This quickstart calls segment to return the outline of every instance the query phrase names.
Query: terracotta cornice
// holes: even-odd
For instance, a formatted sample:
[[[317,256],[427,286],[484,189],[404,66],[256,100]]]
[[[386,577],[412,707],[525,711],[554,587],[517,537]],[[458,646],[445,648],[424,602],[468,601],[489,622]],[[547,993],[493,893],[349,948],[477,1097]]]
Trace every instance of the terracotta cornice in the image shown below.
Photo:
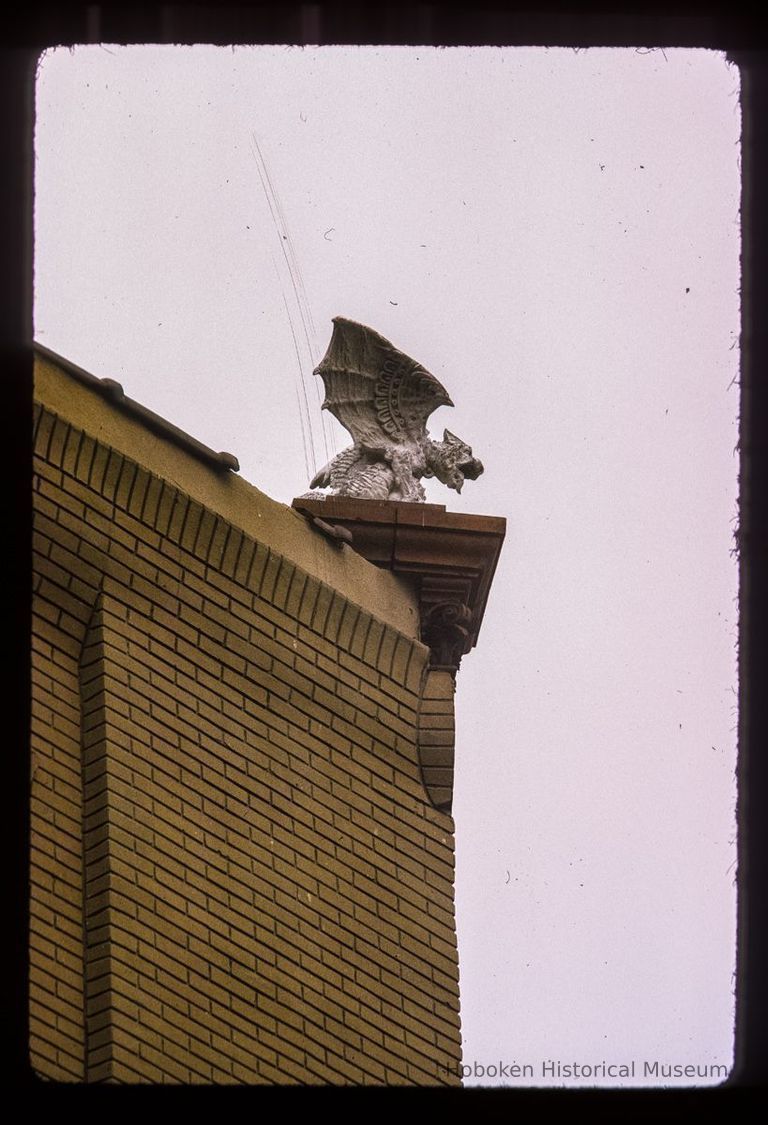
[[[506,531],[506,520],[500,517],[447,512],[443,505],[355,499],[343,497],[296,498],[292,506],[313,521],[320,520],[330,533],[334,527],[351,534],[351,546],[368,560],[378,566],[414,581],[419,597],[422,640],[431,648],[431,668],[455,672],[462,658],[477,642],[489,591]]]

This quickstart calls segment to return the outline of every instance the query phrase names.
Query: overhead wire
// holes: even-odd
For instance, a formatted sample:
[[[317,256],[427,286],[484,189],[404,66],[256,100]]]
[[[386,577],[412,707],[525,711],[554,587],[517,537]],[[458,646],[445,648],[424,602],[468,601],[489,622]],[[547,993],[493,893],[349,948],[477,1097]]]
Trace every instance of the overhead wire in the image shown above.
[[[261,148],[255,133],[251,133],[253,152],[263,189],[288,273],[301,325],[301,331],[310,365],[314,368],[316,360],[315,328],[300,268],[279,198],[276,192]],[[317,466],[312,418],[309,408],[308,396],[300,347],[284,288],[281,280],[281,289],[298,363],[301,392],[299,404],[302,427],[302,439],[306,446],[306,434],[310,435],[309,442],[315,473]],[[317,413],[320,423],[326,461],[330,460],[329,439],[324,412],[320,408]],[[313,380],[318,403],[321,407],[320,393],[317,380]],[[306,433],[301,406],[302,398],[306,415]]]

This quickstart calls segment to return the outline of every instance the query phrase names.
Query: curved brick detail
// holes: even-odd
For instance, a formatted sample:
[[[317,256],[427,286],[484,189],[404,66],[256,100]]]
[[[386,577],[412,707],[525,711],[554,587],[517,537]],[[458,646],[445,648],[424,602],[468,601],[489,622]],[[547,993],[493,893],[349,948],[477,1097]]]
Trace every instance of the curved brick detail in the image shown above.
[[[455,745],[455,729],[454,706],[455,683],[454,672],[430,667],[425,674],[419,709],[418,735],[419,759],[425,788],[435,808],[450,814],[452,805]]]
[[[463,657],[475,646],[506,529],[505,519],[446,512],[444,506],[332,496],[327,498],[305,497],[295,499],[292,506],[312,522],[322,517],[323,524],[348,538],[357,552],[380,568],[393,572],[417,594],[420,634],[429,654],[420,695],[417,738],[421,770],[426,793],[435,809],[451,814],[455,741],[454,708],[455,676]]]
[[[259,540],[119,449],[100,443],[88,430],[43,409],[37,418],[35,522],[35,713],[32,898],[33,932],[32,1054],[39,1073],[58,1078],[143,1082],[459,1084],[458,974],[453,903],[453,822],[424,798],[425,758],[429,732],[440,729],[441,682],[427,670],[428,648],[337,589],[274,548],[267,519]],[[297,522],[295,556],[317,557],[317,533]],[[371,604],[382,604],[393,579],[370,568]]]

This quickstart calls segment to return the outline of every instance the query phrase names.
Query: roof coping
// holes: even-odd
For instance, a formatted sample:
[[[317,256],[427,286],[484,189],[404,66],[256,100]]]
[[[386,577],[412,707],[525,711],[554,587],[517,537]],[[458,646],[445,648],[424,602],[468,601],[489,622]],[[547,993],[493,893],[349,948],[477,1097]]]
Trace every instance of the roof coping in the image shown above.
[[[83,384],[94,390],[114,405],[137,418],[150,429],[200,459],[215,469],[239,472],[239,461],[233,453],[215,451],[138,402],[126,396],[121,384],[112,378],[98,378],[40,343],[35,342],[33,346],[36,352]]]

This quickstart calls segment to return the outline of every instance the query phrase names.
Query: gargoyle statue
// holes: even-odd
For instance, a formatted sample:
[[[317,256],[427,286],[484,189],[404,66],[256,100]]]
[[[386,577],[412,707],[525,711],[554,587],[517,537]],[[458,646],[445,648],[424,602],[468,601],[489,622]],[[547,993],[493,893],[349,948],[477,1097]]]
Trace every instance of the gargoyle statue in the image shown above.
[[[483,471],[483,464],[473,456],[471,447],[445,429],[442,443],[429,439],[425,421],[438,406],[454,404],[439,381],[371,328],[336,316],[330,346],[315,372],[323,377],[326,395],[322,408],[330,411],[351,434],[354,444],[334,457],[311,481],[311,489],[331,487],[331,495],[370,499],[422,502],[426,499],[420,478],[437,477],[441,482],[460,493],[465,478],[476,479]]]

